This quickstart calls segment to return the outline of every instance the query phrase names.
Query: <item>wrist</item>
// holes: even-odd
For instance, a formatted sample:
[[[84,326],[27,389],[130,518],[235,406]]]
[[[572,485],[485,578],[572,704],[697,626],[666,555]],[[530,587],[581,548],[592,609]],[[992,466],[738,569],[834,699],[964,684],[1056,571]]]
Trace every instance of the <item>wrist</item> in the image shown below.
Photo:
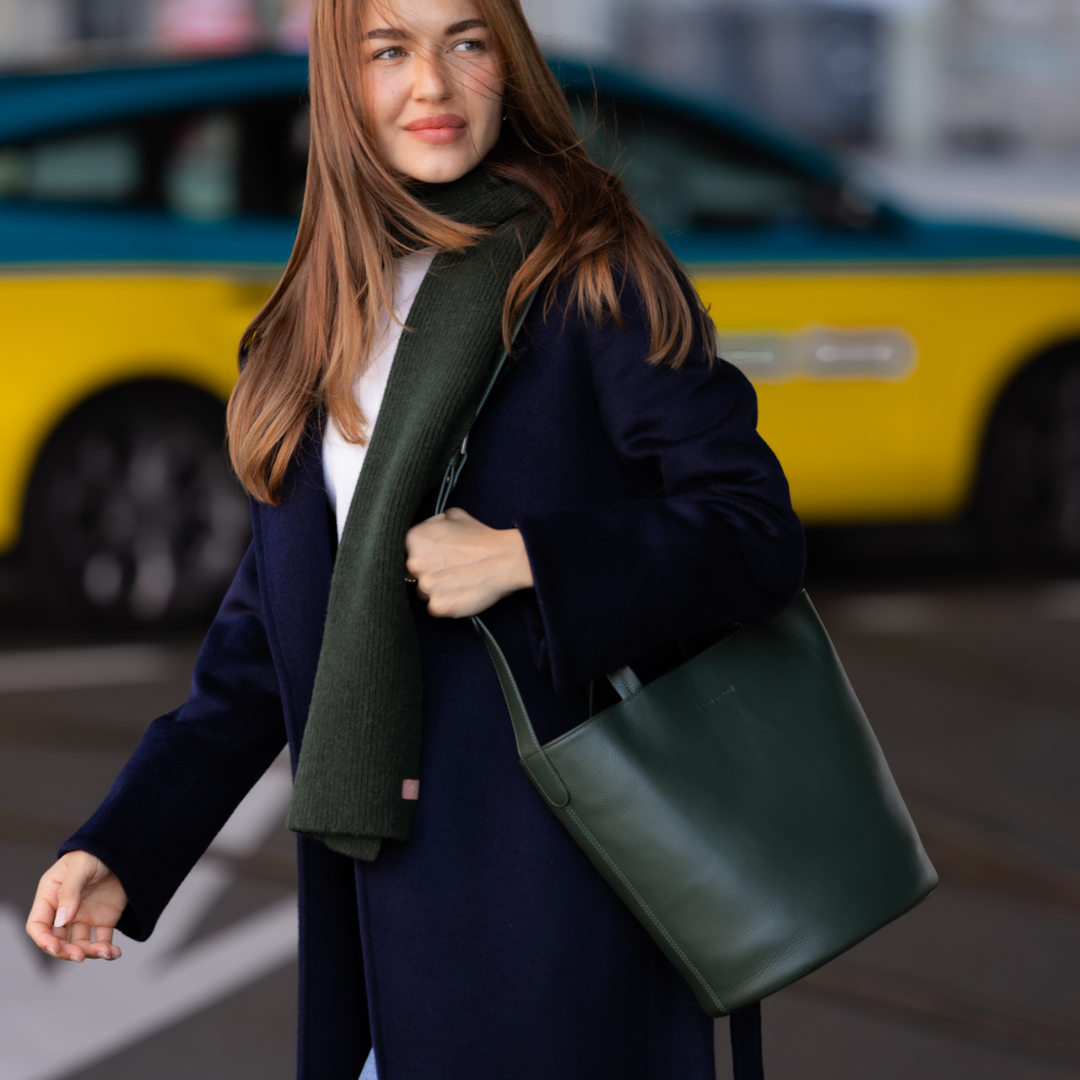
[[[514,591],[534,588],[534,580],[524,540],[520,531],[515,528],[506,531],[507,550],[511,558],[510,567],[511,582]]]

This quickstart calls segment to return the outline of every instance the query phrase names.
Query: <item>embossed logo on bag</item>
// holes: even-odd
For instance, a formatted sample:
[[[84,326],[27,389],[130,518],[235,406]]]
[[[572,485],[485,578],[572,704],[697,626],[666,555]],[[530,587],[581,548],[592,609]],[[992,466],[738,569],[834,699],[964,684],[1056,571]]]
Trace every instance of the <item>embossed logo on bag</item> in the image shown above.
[[[729,686],[724,690],[702,703],[701,708],[707,709],[730,697],[736,693],[735,687]]]

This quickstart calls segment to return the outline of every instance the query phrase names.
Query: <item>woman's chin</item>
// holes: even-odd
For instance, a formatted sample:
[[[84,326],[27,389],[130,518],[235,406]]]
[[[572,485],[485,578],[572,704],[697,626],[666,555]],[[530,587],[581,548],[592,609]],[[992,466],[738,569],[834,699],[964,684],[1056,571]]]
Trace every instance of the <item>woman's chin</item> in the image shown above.
[[[467,154],[452,154],[410,155],[407,160],[400,160],[394,163],[399,171],[414,180],[426,183],[449,183],[461,178],[474,169],[480,162],[479,156],[471,152]]]

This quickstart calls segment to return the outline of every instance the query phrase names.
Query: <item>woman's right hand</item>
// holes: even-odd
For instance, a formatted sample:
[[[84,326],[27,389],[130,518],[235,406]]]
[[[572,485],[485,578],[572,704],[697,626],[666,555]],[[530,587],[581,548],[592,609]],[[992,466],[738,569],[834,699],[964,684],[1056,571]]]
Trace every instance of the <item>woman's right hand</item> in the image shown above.
[[[114,960],[120,957],[122,951],[112,943],[113,931],[127,905],[126,894],[119,880],[101,860],[83,851],[73,851],[63,856],[41,879],[26,927],[27,932],[36,945],[52,957],[81,963],[85,958]]]

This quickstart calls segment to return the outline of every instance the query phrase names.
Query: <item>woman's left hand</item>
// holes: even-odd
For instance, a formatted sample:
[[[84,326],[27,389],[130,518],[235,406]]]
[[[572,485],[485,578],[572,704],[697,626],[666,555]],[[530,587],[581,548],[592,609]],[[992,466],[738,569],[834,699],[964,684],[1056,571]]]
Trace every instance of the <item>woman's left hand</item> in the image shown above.
[[[459,508],[450,508],[445,513],[430,518],[411,529],[406,536],[406,569],[417,581],[418,595],[427,602],[430,615],[445,618],[466,618],[483,612],[510,593],[535,586],[522,535],[517,529],[499,530],[490,528]]]

